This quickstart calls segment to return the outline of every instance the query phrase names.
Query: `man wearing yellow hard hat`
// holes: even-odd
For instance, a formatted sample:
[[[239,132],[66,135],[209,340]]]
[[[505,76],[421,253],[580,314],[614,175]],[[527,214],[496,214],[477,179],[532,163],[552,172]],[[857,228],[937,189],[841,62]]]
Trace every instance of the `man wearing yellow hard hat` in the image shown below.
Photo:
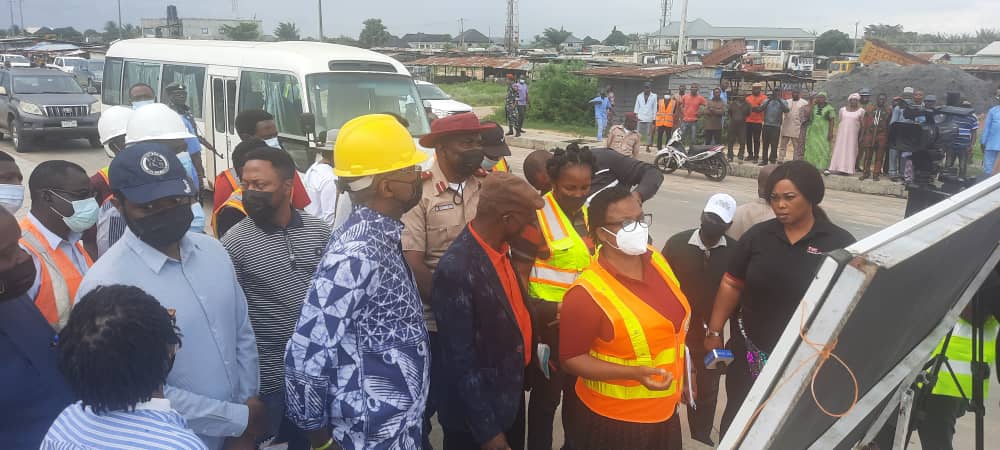
[[[417,149],[407,129],[390,115],[374,114],[355,118],[341,127],[334,147],[334,170],[342,191],[347,191],[355,208],[331,240],[313,278],[294,333],[287,346],[285,361],[287,416],[308,435],[312,449],[420,448],[429,377],[430,352],[420,296],[414,277],[403,256],[401,244],[403,225],[399,218],[421,200],[423,182],[419,165],[428,157]],[[378,396],[365,394],[377,382]]]

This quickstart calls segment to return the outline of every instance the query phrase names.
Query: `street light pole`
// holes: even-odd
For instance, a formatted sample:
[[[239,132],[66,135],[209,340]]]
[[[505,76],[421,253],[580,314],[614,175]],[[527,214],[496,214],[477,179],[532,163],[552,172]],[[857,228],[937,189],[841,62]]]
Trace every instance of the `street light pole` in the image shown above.
[[[121,7],[121,0],[117,1],[118,23],[119,39],[123,38],[122,18]]]
[[[858,35],[858,31],[859,23],[857,20],[855,23],[855,31],[853,43],[853,53],[857,53]]]
[[[319,42],[323,42],[324,38],[323,23],[323,19],[322,0],[318,0],[318,10],[319,16],[318,14],[319,28]]]

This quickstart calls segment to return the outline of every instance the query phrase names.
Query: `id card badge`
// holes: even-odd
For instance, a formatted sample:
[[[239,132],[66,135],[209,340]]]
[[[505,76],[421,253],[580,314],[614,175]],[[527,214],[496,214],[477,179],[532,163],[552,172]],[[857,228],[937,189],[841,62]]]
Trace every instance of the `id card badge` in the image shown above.
[[[546,379],[551,379],[550,371],[549,362],[551,355],[551,349],[549,345],[542,343],[538,343],[536,349],[537,359],[541,370]]]

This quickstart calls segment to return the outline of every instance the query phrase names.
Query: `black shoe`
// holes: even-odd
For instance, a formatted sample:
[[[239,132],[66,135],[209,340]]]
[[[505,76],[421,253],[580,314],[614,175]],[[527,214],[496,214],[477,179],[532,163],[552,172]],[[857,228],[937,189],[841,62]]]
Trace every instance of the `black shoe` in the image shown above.
[[[518,132],[519,133],[524,134],[522,133],[526,133],[525,130],[521,129],[519,129]]]
[[[518,137],[522,136],[521,135],[521,134],[522,133],[518,132],[513,136]]]
[[[509,131],[505,134],[508,136],[510,136],[514,134],[514,132],[513,131]]]
[[[762,167],[769,165],[767,164],[769,163],[765,160],[761,160],[758,165]]]

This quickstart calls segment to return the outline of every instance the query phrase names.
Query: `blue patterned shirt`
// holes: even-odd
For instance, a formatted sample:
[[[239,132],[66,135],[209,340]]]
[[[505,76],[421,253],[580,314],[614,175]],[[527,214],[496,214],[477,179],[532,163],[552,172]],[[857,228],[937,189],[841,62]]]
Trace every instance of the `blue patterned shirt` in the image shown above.
[[[295,332],[288,343],[285,359],[287,416],[303,430],[312,431],[329,424],[334,438],[344,450],[419,448],[422,437],[422,420],[429,387],[429,343],[419,294],[411,271],[403,258],[401,243],[402,223],[363,206],[356,206],[344,224],[335,231],[311,283]]]

